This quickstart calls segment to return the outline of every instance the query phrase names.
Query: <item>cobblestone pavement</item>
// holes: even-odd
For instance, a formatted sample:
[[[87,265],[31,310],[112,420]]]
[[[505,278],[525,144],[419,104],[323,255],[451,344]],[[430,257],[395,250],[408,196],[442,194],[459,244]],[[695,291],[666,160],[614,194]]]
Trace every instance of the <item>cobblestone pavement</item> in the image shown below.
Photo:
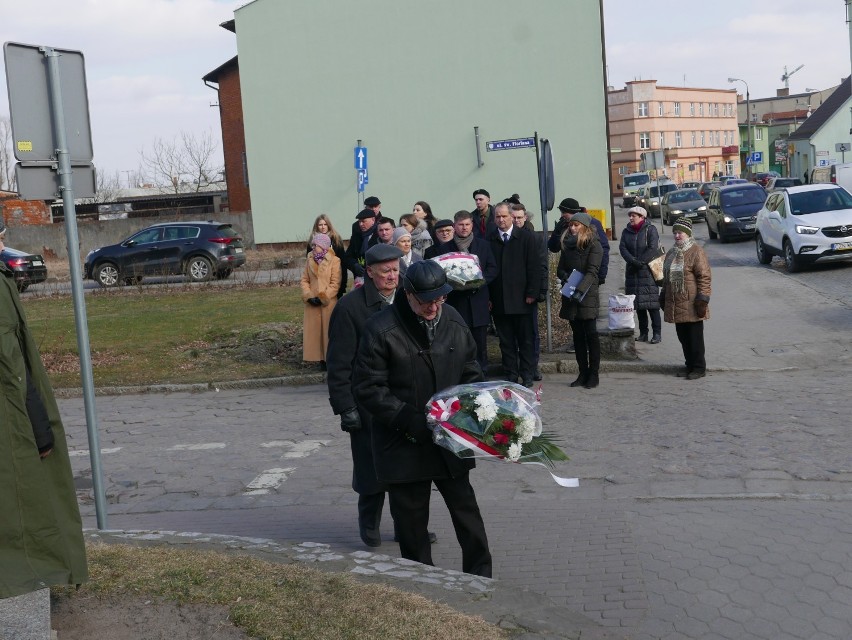
[[[852,448],[848,403],[852,312],[846,303],[773,271],[726,262],[708,246],[715,282],[707,333],[709,374],[697,382],[673,377],[682,359],[671,325],[664,325],[662,345],[640,345],[641,362],[607,363],[598,389],[570,389],[568,374],[545,374],[542,411],[546,428],[555,432],[573,459],[559,473],[581,478],[579,489],[560,489],[542,469],[481,462],[472,475],[495,557],[495,581],[467,585],[452,596],[461,559],[446,510],[437,493],[429,525],[440,537],[432,552],[438,568],[418,570],[400,564],[387,509],[382,527],[385,541],[378,555],[366,551],[358,537],[348,438],[331,414],[324,385],[102,396],[97,399],[110,528],[196,532],[253,538],[233,544],[246,548],[273,544],[291,560],[313,561],[364,575],[364,566],[405,588],[444,590],[428,594],[492,621],[529,629],[528,637],[555,638],[848,639],[852,635]],[[72,462],[87,526],[95,526],[82,399],[60,400],[73,452]],[[199,539],[175,534],[158,540]]]

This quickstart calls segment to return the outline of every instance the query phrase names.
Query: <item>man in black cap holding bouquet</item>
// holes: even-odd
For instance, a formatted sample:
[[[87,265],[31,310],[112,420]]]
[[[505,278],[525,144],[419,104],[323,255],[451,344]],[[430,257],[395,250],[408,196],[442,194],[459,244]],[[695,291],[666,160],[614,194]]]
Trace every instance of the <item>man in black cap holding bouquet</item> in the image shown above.
[[[443,304],[451,289],[443,269],[431,259],[411,264],[403,280],[403,290],[397,294],[392,305],[372,317],[359,344],[354,375],[354,393],[358,403],[372,416],[372,447],[377,479],[388,484],[391,512],[395,521],[402,558],[433,565],[427,528],[432,484],[439,490],[447,506],[462,550],[464,572],[491,578],[492,562],[483,521],[469,477],[469,472],[476,464],[470,459],[462,459],[433,443],[426,416],[426,404],[436,392],[458,384],[481,381],[483,376],[476,359],[476,345],[464,321],[453,308]]]

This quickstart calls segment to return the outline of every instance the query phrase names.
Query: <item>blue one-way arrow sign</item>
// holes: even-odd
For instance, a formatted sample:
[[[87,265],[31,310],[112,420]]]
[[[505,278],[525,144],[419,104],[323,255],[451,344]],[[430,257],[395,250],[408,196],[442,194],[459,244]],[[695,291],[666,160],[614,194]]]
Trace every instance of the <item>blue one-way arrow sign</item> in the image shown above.
[[[356,146],[354,149],[354,165],[355,169],[360,170],[367,170],[367,148],[365,147]]]
[[[530,137],[528,138],[512,139],[506,140],[490,141],[486,142],[486,150],[489,151],[525,148],[535,148],[535,137]]]

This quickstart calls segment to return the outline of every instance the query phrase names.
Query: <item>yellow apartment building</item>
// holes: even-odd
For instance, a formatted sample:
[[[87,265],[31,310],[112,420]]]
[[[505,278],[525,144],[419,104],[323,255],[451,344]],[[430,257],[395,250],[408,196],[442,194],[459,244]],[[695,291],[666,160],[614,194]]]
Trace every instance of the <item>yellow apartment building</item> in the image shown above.
[[[625,89],[607,91],[612,182],[616,195],[621,195],[620,176],[645,169],[641,164],[641,153],[659,150],[664,150],[665,165],[651,175],[664,175],[676,182],[710,180],[714,173],[725,175],[739,175],[746,169],[740,166],[740,153],[737,114],[737,94],[735,89],[718,89],[658,86],[656,80],[640,80],[626,83]]]

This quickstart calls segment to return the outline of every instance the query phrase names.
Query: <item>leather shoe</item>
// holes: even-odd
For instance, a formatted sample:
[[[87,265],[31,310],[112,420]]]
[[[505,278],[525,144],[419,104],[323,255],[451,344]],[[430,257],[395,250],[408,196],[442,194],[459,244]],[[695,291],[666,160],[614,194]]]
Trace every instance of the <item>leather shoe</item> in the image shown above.
[[[676,373],[676,377],[682,378],[686,378],[691,372],[691,370],[689,369],[682,369]]]
[[[648,342],[648,334],[646,333],[641,333],[643,334],[639,334],[635,339],[635,342]]]
[[[696,380],[705,377],[706,373],[704,370],[694,370],[686,376],[686,380]]]
[[[579,374],[577,378],[568,386],[572,387],[578,387],[585,386],[588,377],[588,373],[584,372]]]
[[[533,388],[534,384],[535,383],[531,380],[524,380],[521,385],[527,388]]]
[[[537,369],[533,377],[533,381],[537,382],[542,380],[542,375],[541,371]]]
[[[659,344],[661,341],[661,335],[659,334],[654,334],[652,338],[649,341],[650,344]]]
[[[370,538],[362,531],[360,535],[362,541],[366,546],[374,548],[381,546],[382,542],[380,538]]]

